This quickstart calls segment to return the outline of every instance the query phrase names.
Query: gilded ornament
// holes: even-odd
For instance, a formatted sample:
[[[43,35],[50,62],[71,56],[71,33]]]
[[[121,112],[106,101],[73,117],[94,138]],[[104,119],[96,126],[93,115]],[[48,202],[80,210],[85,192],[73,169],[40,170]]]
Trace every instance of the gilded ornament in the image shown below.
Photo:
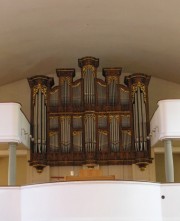
[[[138,84],[134,84],[131,86],[132,94],[132,101],[134,101],[135,94],[137,91],[139,87],[142,92],[144,97],[144,102],[146,102],[146,89],[144,84],[140,82],[136,83]]]
[[[38,83],[35,87],[34,85],[33,92],[33,104],[35,104],[35,99],[37,92],[38,94],[39,89],[44,96],[45,98],[45,103],[47,103],[47,87],[39,83],[39,85]]]
[[[116,76],[108,76],[107,79],[107,83],[108,85],[112,83],[114,80],[114,83],[118,84],[118,77]]]
[[[78,131],[80,130],[76,131],[73,131],[73,136],[76,136],[82,134],[82,131]]]
[[[98,130],[99,133],[107,136],[108,135],[108,131],[104,130]]]
[[[87,65],[82,68],[83,78],[85,78],[85,74],[86,75],[88,71],[91,71],[92,76],[95,77],[95,70],[94,66],[90,65]]]
[[[67,82],[67,83],[70,87],[71,83],[71,78],[69,77],[61,77],[60,80],[60,85],[64,85],[65,82]]]

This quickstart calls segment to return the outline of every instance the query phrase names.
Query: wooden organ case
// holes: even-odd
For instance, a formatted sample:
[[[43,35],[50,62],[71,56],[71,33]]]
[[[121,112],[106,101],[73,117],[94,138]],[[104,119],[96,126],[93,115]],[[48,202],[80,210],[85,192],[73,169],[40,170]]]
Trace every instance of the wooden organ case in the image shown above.
[[[92,57],[85,57],[77,61],[81,70],[81,77],[77,80],[72,80],[75,76],[75,69],[56,69],[59,82],[57,86],[54,86],[54,79],[50,77],[39,75],[27,79],[31,89],[31,135],[32,133],[31,146],[30,165],[34,166],[40,172],[46,165],[53,166],[78,165],[93,163],[103,165],[138,164],[141,168],[152,161],[150,151],[150,143],[148,139],[149,130],[148,97],[148,85],[151,77],[144,74],[133,74],[125,77],[124,81],[125,85],[120,83],[121,68],[103,68],[103,73],[104,79],[97,77],[97,69],[99,65],[99,59]]]

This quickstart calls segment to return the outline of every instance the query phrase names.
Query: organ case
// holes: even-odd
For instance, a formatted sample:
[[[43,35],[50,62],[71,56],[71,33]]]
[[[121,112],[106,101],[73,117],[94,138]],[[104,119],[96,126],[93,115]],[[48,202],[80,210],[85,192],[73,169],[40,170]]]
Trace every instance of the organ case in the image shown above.
[[[97,77],[97,69],[99,65],[99,59],[92,57],[85,57],[77,61],[81,70],[81,75],[79,79],[74,80],[75,74],[75,69],[57,69],[58,85],[54,86],[54,78],[39,75],[28,79],[31,90],[31,133],[33,138],[31,141],[31,152],[30,165],[34,166],[40,171],[45,166],[83,165],[89,163],[96,163],[101,165],[130,164],[137,163],[140,167],[151,162],[150,145],[148,138],[149,130],[148,97],[148,87],[150,76],[143,74],[133,74],[125,77],[124,84],[120,84],[121,68],[104,68],[102,72],[104,79]]]

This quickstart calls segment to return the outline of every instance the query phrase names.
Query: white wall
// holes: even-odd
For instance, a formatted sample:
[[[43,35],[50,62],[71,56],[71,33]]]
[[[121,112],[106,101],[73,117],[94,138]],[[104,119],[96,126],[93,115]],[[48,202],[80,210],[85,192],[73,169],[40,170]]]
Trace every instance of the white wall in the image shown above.
[[[21,221],[21,210],[20,205],[21,207],[20,200],[20,187],[1,187],[0,190],[0,220],[3,221]]]
[[[164,184],[162,185],[161,186],[161,196],[162,194],[165,198],[162,201],[162,209],[163,221],[179,221],[180,219],[180,184]]]
[[[175,83],[157,78],[151,77],[151,79],[149,85],[148,92],[149,90],[149,103],[150,117],[152,117],[153,113],[156,111],[157,107],[157,103],[159,100],[168,99],[180,99],[180,84]]]
[[[0,220],[3,221],[81,221],[180,221],[180,211],[179,207],[180,203],[180,184],[163,184],[143,182],[111,181],[88,181],[86,182],[66,182],[42,184],[19,187],[0,187]],[[165,198],[161,199],[163,195]]]
[[[156,184],[132,182],[101,182],[93,181],[91,182],[69,182],[60,183],[39,185],[24,187],[22,189],[21,204],[22,202],[22,221],[75,221],[84,221],[88,220],[100,221],[104,220],[109,221],[162,221],[161,209],[160,186]]]
[[[69,182],[37,185],[31,186],[26,186],[21,188],[21,202],[19,199],[19,189],[15,188],[17,192],[12,192],[12,188],[7,188],[3,197],[0,197],[1,219],[3,221],[50,221],[62,221],[96,220],[103,221],[101,220],[112,221],[118,220],[133,221],[162,221],[161,212],[160,185],[156,184],[135,182],[118,182],[120,181],[112,182],[101,182],[93,181],[91,182]],[[0,188],[0,195],[4,190]],[[18,211],[21,206],[21,213]]]
[[[27,79],[25,79],[23,80],[17,81],[13,83],[1,86],[0,89],[0,102],[16,102],[21,104],[22,106],[22,110],[28,119],[29,121],[30,119],[30,88]]]

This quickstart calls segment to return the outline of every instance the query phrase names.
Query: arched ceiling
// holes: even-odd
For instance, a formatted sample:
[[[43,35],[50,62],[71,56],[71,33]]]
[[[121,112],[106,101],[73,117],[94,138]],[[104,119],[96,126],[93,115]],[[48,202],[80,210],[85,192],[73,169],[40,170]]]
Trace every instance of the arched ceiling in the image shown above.
[[[0,0],[1,7],[0,12],[0,85],[5,84],[31,76],[39,74],[48,74],[55,73],[56,68],[72,67],[77,68],[77,59],[86,56],[92,56],[100,58],[100,69],[103,67],[123,67],[123,72],[128,73],[140,72],[164,79],[180,83],[180,15],[179,11],[180,5],[180,1],[176,0],[153,0],[149,1],[143,0],[139,0],[135,1],[129,0],[69,0]]]

